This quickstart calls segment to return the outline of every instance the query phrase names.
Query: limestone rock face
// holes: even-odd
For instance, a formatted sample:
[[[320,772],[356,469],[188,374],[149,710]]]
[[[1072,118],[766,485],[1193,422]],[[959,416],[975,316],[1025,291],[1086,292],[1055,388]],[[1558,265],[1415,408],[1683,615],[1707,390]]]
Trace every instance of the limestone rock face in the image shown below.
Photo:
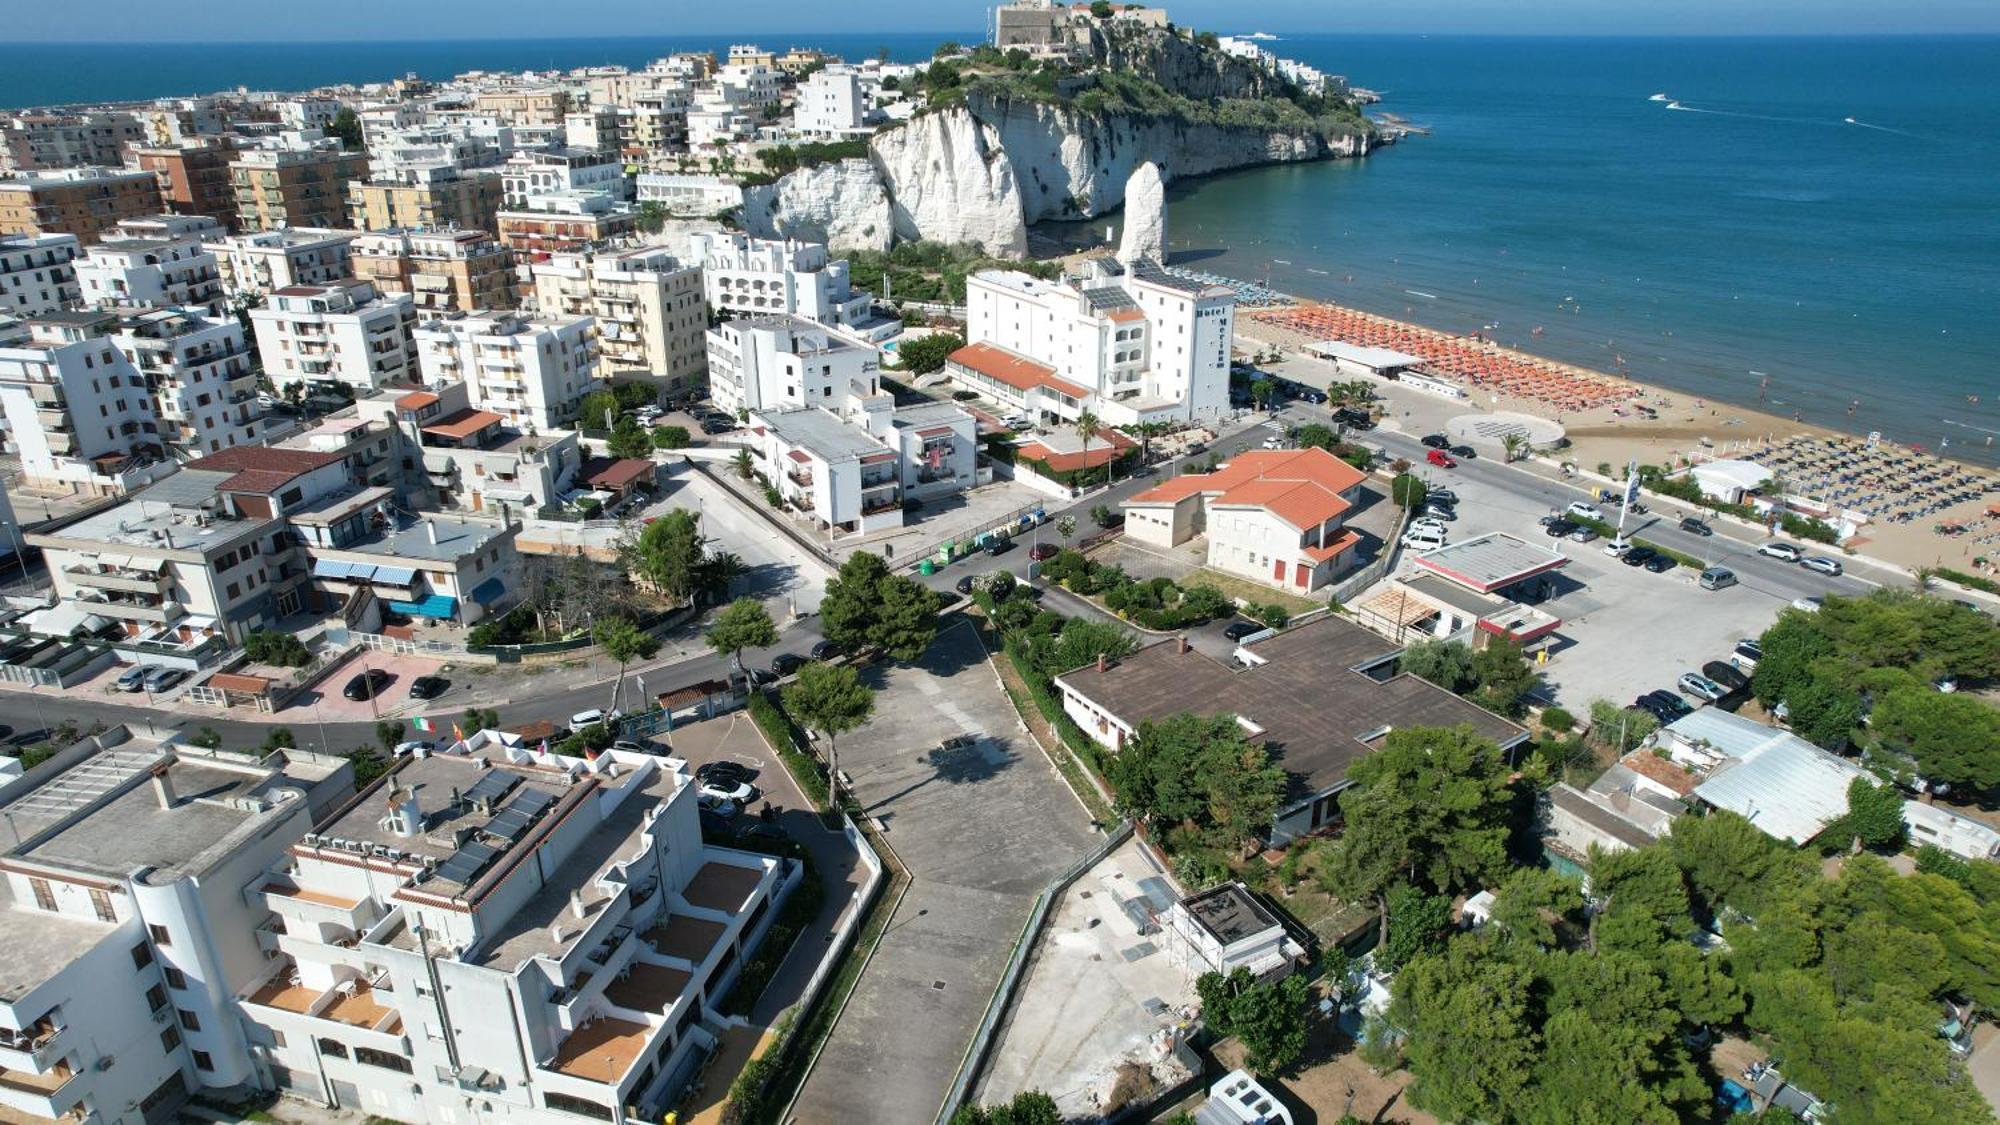
[[[871,161],[889,196],[895,234],[898,239],[925,239],[948,243],[974,242],[996,257],[1020,258],[1026,255],[1026,222],[1014,164],[996,132],[962,107],[918,115],[901,128],[878,134],[870,144]]]
[[[742,222],[746,232],[761,238],[794,238],[824,243],[843,249],[886,250],[891,245],[893,226],[889,196],[871,164],[866,160],[850,159],[797,170],[770,184],[746,188]]]
[[[1144,259],[1166,262],[1166,207],[1164,178],[1156,162],[1149,161],[1140,165],[1128,180],[1124,192],[1124,212],[1118,255],[1120,261],[1129,264]]]

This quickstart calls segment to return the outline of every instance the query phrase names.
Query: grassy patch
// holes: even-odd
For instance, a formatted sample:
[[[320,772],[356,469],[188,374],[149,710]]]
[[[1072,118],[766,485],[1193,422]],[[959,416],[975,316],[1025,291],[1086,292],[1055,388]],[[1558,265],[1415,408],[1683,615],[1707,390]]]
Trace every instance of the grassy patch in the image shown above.
[[[1281,605],[1293,616],[1324,607],[1323,601],[1300,597],[1242,577],[1204,566],[1189,576],[1187,583],[1203,583],[1215,586],[1231,599],[1253,603]]]

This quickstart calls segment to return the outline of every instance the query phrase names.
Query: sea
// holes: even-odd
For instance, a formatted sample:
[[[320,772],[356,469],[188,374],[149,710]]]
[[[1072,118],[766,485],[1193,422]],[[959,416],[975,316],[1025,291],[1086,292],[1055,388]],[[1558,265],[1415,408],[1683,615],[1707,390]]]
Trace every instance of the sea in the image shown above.
[[[1735,403],[1992,463],[2000,460],[2000,37],[1631,39],[1290,35],[1263,44],[1383,95],[1376,107],[1429,130],[1360,160],[1260,168],[1179,182],[1169,193],[1169,233],[1176,263],[1458,332],[1482,332],[1502,343],[1663,386],[1714,403]],[[728,36],[369,43],[147,45],[140,67],[120,45],[39,45],[0,66],[0,107],[146,97],[230,88],[287,89],[400,76],[643,62],[677,50],[726,50]],[[925,58],[941,39],[977,40],[974,32],[759,35],[770,46],[818,46],[849,57]],[[1058,232],[1069,241],[1097,237],[1100,224]]]

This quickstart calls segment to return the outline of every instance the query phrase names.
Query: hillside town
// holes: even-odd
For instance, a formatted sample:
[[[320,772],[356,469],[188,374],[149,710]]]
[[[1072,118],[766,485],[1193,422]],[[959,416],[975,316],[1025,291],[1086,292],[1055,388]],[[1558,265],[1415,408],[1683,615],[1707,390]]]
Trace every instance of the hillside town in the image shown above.
[[[1203,271],[1169,253],[1168,186],[1200,171],[1142,150],[1103,200],[1069,192],[1064,218],[1118,208],[1118,233],[1082,249],[1040,243],[1031,191],[980,217],[918,194],[883,151],[981,90],[1103,93],[1131,53],[1198,60],[1220,107],[1275,100],[1323,130],[1299,160],[1365,154],[1367,94],[1263,41],[1178,28],[1162,8],[1013,0],[990,13],[989,39],[905,62],[745,43],[648,62],[3,111],[0,143],[0,1122],[173,1122],[1153,1122],[1990,1121],[2000,1097],[2000,586],[1871,552],[1866,519],[1792,493],[1804,469],[1767,453],[1584,465],[1561,422],[1491,395],[1450,347]],[[1561,393],[1650,410],[1626,384],[1562,374]],[[991,128],[967,166],[1026,159]],[[1554,389],[1558,376],[1508,360],[1507,377]],[[832,185],[878,201],[840,212]]]

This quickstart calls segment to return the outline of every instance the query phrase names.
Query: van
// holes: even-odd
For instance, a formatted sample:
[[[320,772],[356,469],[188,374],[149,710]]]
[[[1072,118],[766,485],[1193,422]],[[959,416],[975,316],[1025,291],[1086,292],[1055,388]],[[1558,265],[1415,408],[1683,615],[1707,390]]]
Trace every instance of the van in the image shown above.
[[[1436,550],[1443,547],[1446,541],[1445,534],[1441,531],[1428,528],[1412,528],[1402,537],[1401,544],[1405,549],[1422,552]]]
[[[1723,589],[1737,584],[1737,578],[1732,571],[1724,567],[1714,566],[1703,570],[1699,577],[1700,588],[1713,591]]]

